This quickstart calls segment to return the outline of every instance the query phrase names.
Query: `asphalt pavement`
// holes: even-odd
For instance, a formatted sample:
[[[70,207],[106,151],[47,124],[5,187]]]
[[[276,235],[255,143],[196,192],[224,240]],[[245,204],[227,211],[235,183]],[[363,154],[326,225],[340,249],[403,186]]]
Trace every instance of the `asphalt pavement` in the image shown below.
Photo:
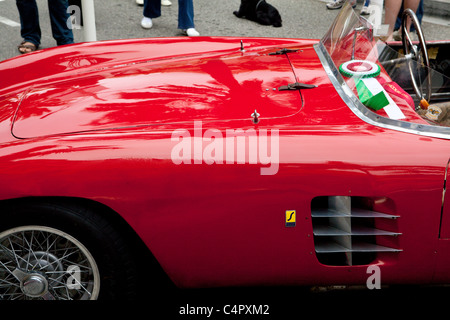
[[[279,10],[283,20],[283,26],[279,28],[268,26],[263,26],[251,21],[235,17],[232,12],[239,8],[240,0],[194,0],[196,30],[200,32],[201,36],[246,36],[319,39],[327,30],[339,10],[327,10],[325,6],[326,0],[267,0]],[[154,20],[154,27],[147,31],[140,26],[143,9],[135,4],[135,0],[94,0],[95,8],[97,40],[103,40],[133,38],[176,36],[184,36],[177,28],[178,5],[176,0],[172,0],[172,6],[162,8],[162,16]],[[0,0],[0,61],[13,57],[18,55],[17,45],[21,42],[19,17],[14,0]],[[448,19],[435,19],[426,17],[422,25],[427,40],[450,40],[450,24]],[[47,0],[37,0],[40,13],[40,20],[42,32],[42,43],[40,49],[56,46],[51,34],[47,4]],[[83,30],[74,30],[75,42],[83,42],[84,35]],[[357,13],[362,6],[362,0],[358,0]]]

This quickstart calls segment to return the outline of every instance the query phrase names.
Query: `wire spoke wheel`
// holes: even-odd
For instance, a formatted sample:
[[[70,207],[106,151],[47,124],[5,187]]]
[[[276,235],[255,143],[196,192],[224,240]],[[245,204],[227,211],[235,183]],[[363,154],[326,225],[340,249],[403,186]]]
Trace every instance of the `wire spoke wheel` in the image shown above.
[[[92,255],[81,242],[68,234],[57,229],[42,226],[30,225],[10,229],[0,233],[0,300],[93,300],[98,298],[100,287],[100,276],[98,267]]]

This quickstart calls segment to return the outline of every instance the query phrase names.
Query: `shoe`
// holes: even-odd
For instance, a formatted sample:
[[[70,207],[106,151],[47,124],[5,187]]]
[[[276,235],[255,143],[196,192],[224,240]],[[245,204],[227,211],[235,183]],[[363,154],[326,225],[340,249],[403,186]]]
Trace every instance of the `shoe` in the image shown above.
[[[326,4],[327,8],[328,9],[332,10],[336,9],[340,9],[342,7],[346,0],[336,0],[334,1]],[[356,0],[349,0],[349,1],[353,8],[357,7],[356,6]]]
[[[172,5],[171,1],[167,0],[161,0],[161,5],[166,6],[168,6]]]
[[[189,28],[185,30],[183,30],[186,34],[188,36],[193,37],[198,36],[201,34],[194,28]]]
[[[152,27],[152,22],[151,18],[143,17],[142,21],[141,19],[141,24],[142,28],[147,29],[153,28]]]
[[[360,12],[360,15],[369,15],[370,13],[368,9],[368,6],[363,6],[363,7]]]
[[[397,41],[402,41],[402,32],[401,30],[397,30],[392,33],[392,40]],[[408,33],[411,40],[412,41],[417,41],[418,39],[418,38],[415,32],[410,31],[409,33]]]
[[[397,30],[393,32],[392,36],[393,40],[397,41],[401,41],[402,37],[400,30]]]
[[[143,6],[144,4],[144,0],[136,0],[136,4],[140,6]]]
[[[18,47],[19,52],[22,54],[30,53],[36,51],[38,48],[38,46],[33,43],[32,43],[28,41],[24,40],[25,41],[22,41]]]

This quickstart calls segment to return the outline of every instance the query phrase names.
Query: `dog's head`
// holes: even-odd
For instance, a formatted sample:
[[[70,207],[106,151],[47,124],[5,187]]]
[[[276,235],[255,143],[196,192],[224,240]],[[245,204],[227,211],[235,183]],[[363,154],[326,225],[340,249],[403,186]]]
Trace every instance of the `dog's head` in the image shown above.
[[[258,4],[257,11],[259,11],[264,12],[264,16],[266,17],[268,23],[265,24],[271,25],[275,27],[281,27],[282,25],[282,21],[281,16],[278,10],[272,5],[268,3],[264,0],[261,0],[259,6]]]
[[[282,22],[280,18],[279,21],[275,21],[273,24],[273,27],[282,27]]]

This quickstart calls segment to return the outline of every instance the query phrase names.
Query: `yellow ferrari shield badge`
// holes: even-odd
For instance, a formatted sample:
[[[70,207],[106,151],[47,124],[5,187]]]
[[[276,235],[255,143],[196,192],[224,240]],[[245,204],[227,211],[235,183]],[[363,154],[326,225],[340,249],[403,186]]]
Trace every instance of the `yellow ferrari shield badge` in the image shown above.
[[[285,226],[288,227],[295,227],[296,223],[296,211],[294,210],[286,210],[285,215]]]

